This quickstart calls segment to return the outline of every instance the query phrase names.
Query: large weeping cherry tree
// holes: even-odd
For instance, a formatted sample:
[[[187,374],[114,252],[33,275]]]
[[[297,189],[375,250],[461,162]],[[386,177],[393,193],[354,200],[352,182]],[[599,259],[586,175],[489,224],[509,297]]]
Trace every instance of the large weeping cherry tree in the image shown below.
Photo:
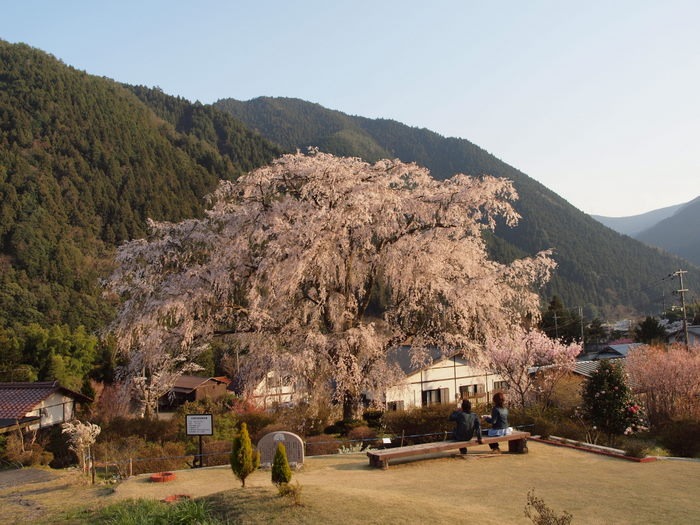
[[[439,345],[444,352],[474,353],[488,340],[538,316],[540,302],[533,288],[547,279],[555,265],[548,251],[504,265],[488,259],[482,233],[494,228],[497,217],[513,226],[518,217],[510,202],[517,197],[510,181],[488,176],[474,178],[459,174],[445,181],[434,180],[426,169],[393,159],[370,164],[355,158],[340,158],[313,150],[286,156],[233,182],[222,182],[213,196],[205,217],[177,223],[151,223],[151,236],[122,245],[108,288],[123,300],[113,331],[134,378],[145,381],[157,375],[172,378],[218,333],[235,334],[250,351],[246,362],[261,373],[278,363],[310,385],[330,384],[346,418],[357,414],[362,393],[379,393],[398,376],[386,357],[396,345],[410,343],[416,361],[423,359],[429,345]],[[151,371],[143,365],[149,362],[157,363]]]

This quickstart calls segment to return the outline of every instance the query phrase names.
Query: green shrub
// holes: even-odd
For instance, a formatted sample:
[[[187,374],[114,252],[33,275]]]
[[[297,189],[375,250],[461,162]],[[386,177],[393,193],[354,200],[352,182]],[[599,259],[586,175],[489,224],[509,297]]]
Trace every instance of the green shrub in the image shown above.
[[[367,426],[371,428],[378,429],[382,428],[383,418],[384,412],[380,410],[368,410],[363,413],[363,420],[366,421]]]
[[[258,468],[260,460],[260,452],[253,448],[248,432],[246,423],[242,423],[239,434],[233,439],[232,450],[230,456],[230,464],[233,472],[242,483],[242,487],[245,487],[245,481],[248,476]]]
[[[624,444],[625,455],[630,457],[639,458],[643,458],[647,456],[647,451],[649,448],[649,443],[643,440],[637,439],[628,439]]]
[[[292,472],[287,459],[286,449],[283,443],[279,442],[276,451],[273,461],[271,471],[272,483],[277,485],[290,482],[292,477]]]
[[[700,440],[698,437],[700,434],[700,421],[688,420],[672,421],[667,424],[660,430],[659,435],[662,445],[668,449],[674,456],[687,457],[700,457]]]
[[[209,506],[206,502],[186,499],[173,504],[169,504],[152,500],[140,499],[138,500],[128,500],[110,505],[100,510],[94,517],[94,522],[115,525],[136,525],[169,524],[186,524],[217,525],[223,522],[214,517]]]
[[[436,434],[452,433],[455,424],[448,420],[449,414],[455,409],[453,405],[445,405],[441,404],[402,411],[390,412],[385,413],[384,418],[387,433],[397,436],[406,436],[403,444],[427,442],[437,440],[439,436],[425,434]]]

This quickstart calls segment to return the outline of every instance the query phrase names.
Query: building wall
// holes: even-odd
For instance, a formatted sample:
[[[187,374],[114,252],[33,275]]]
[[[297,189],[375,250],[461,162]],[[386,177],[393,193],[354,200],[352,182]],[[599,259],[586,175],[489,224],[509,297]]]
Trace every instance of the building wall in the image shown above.
[[[470,399],[474,403],[485,403],[490,402],[493,393],[498,390],[498,383],[502,381],[502,377],[472,365],[461,357],[454,357],[438,362],[427,368],[414,373],[408,376],[403,384],[389,389],[386,394],[387,406],[391,409],[418,407],[428,404],[439,403],[455,403],[464,398]]]
[[[37,416],[41,416],[40,423],[29,427],[32,430],[59,424],[73,419],[74,415],[74,398],[55,392],[48,397],[39,404],[36,409],[27,414],[28,417]]]
[[[264,408],[269,408],[275,405],[293,403],[296,399],[296,388],[293,382],[290,378],[281,378],[274,371],[270,371],[264,380],[259,383],[252,393],[251,400],[255,405]]]
[[[226,395],[227,391],[227,386],[225,383],[221,383],[214,381],[210,381],[199,386],[195,391],[194,396],[195,400],[202,400],[208,398],[214,400],[220,399]]]

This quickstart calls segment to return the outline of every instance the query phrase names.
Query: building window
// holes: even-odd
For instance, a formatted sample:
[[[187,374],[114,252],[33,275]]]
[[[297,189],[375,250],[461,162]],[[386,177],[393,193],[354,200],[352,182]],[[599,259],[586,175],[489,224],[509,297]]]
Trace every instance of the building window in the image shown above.
[[[391,412],[402,411],[404,408],[404,403],[403,399],[398,401],[387,402],[387,411]]]
[[[445,404],[450,402],[449,395],[449,388],[439,388],[441,389],[426,390],[422,392],[422,406],[428,406],[436,404]]]
[[[462,399],[468,399],[484,397],[485,395],[485,384],[472,384],[470,385],[462,385],[459,387],[460,397]]]
[[[509,386],[507,381],[495,381],[494,384],[494,390],[497,391],[503,391],[508,390],[508,386]]]

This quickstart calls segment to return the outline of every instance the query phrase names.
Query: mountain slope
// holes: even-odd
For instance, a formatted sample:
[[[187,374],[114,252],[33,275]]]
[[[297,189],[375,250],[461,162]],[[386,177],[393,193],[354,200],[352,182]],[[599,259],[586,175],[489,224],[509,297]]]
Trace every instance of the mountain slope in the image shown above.
[[[631,237],[635,237],[640,233],[650,228],[666,218],[670,217],[687,204],[681,204],[650,211],[639,215],[623,217],[612,217],[592,215],[592,217],[613,230]]]
[[[636,235],[635,238],[649,245],[660,247],[667,251],[678,255],[700,266],[700,196],[683,206],[672,215]]]
[[[202,212],[203,196],[212,191],[220,178],[233,177],[255,166],[269,162],[280,150],[219,111],[216,123],[211,108],[205,110],[155,91],[128,89],[113,81],[75,70],[50,55],[23,44],[14,45],[0,40],[0,327],[16,323],[66,323],[72,326],[83,324],[92,329],[99,328],[110,315],[109,305],[100,297],[99,278],[107,272],[114,244],[145,234],[145,219],[179,220]],[[160,101],[159,110],[168,105],[190,115],[198,123],[180,131],[140,100],[134,93]],[[210,129],[228,135],[218,143],[199,136],[198,129]],[[229,143],[235,151],[225,151]]]
[[[443,137],[426,129],[411,128],[395,121],[354,117],[297,99],[263,97],[244,102],[228,99],[218,101],[215,106],[229,112],[269,139],[290,150],[314,145],[332,153],[359,156],[371,161],[384,156],[397,157],[404,161],[419,163],[428,167],[437,178],[445,178],[459,172],[476,175],[484,173],[512,179],[521,197],[515,206],[523,217],[516,229],[499,228],[491,246],[495,257],[506,259],[554,247],[559,269],[544,292],[544,296],[559,294],[567,305],[584,305],[589,315],[629,306],[640,311],[658,311],[661,306],[654,303],[662,294],[651,285],[681,266],[688,266],[686,262],[655,250],[606,228],[542,185],[467,140]],[[698,269],[692,268],[693,277],[697,283]]]

